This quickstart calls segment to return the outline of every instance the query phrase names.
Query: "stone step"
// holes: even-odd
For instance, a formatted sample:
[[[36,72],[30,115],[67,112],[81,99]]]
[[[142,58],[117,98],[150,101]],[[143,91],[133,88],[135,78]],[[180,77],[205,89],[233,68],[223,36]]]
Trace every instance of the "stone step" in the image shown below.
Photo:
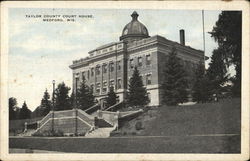
[[[34,129],[28,129],[28,130],[20,134],[17,135],[20,136],[32,136],[32,134],[34,134],[36,130]]]
[[[85,135],[85,137],[96,138],[105,138],[110,136],[110,133],[114,130],[113,126],[112,128],[100,128],[96,129],[93,131]]]

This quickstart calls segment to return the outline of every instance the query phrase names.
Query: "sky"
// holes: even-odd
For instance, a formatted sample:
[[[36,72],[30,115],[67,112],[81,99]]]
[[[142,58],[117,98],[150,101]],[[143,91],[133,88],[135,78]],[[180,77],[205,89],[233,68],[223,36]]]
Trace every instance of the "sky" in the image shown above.
[[[51,96],[52,90],[52,79],[58,84],[64,81],[66,85],[72,87],[72,72],[69,67],[73,60],[79,59],[88,56],[88,52],[102,45],[112,42],[119,41],[124,26],[131,21],[131,15],[134,9],[121,9],[117,10],[113,9],[66,9],[46,8],[42,9],[34,8],[13,8],[9,10],[9,41],[8,78],[9,82],[8,89],[8,96],[16,98],[20,108],[25,100],[28,107],[33,111],[40,103],[46,88]],[[185,35],[186,45],[193,47],[193,48],[203,50],[202,10],[163,10],[135,9],[139,15],[138,19],[147,27],[150,36],[159,35],[163,36],[170,40],[179,42],[179,29],[185,29]],[[213,50],[217,48],[217,44],[210,36],[209,31],[211,31],[216,22],[221,11],[208,11],[204,11],[205,43],[205,55],[210,57]],[[65,21],[61,22],[46,22],[41,18],[30,18],[30,15],[61,15],[92,15],[92,17],[76,18],[74,22]],[[208,67],[209,60],[205,62]]]

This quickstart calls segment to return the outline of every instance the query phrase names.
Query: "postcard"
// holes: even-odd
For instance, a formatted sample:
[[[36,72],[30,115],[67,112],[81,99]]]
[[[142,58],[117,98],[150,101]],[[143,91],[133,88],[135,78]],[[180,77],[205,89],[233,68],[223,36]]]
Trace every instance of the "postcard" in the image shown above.
[[[249,3],[244,1],[235,2],[217,1],[210,2],[192,1],[168,1],[132,2],[120,1],[95,2],[91,1],[81,2],[58,2],[54,1],[24,2],[1,2],[1,139],[1,160],[8,160],[245,160],[249,159],[249,14]]]

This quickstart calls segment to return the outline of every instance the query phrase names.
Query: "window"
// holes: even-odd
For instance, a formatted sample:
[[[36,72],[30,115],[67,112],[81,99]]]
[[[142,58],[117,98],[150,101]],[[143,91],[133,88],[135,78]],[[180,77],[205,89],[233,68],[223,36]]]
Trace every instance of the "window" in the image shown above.
[[[122,88],[122,80],[120,79],[118,79],[118,84],[117,88],[120,89]]]
[[[103,73],[107,73],[107,64],[104,64],[103,67]]]
[[[106,93],[107,91],[107,82],[105,82],[107,81],[103,82],[103,85],[102,92]]]
[[[80,85],[79,76],[78,72],[75,77],[76,85],[77,90],[78,89]]]
[[[113,72],[114,70],[114,63],[112,62],[110,62],[110,72]]]
[[[91,75],[93,78],[94,74],[94,68],[91,68]]]
[[[96,74],[99,75],[100,75],[100,66],[98,66],[100,65],[96,66]]]
[[[109,88],[113,87],[114,89],[114,80],[110,80]]]
[[[90,73],[89,69],[88,72],[87,78],[89,79]]]
[[[150,55],[146,55],[146,65],[150,65],[151,63],[151,59]]]
[[[82,79],[85,79],[85,72],[82,72]]]
[[[99,94],[100,92],[100,83],[96,83],[96,93]]]
[[[121,61],[117,61],[117,66],[118,70],[121,70]]]
[[[94,89],[94,84],[90,84],[92,85],[90,87],[93,92]]]
[[[142,57],[138,57],[138,66],[142,66]]]
[[[133,68],[134,66],[134,64],[133,59],[130,59],[130,68]]]
[[[148,74],[146,77],[146,85],[150,85],[151,83],[151,74]]]

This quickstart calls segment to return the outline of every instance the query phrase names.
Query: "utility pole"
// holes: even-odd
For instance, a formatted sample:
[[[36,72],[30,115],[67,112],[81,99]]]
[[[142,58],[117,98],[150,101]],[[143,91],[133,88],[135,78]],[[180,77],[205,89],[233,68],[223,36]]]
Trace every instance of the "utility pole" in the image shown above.
[[[77,95],[78,91],[77,93],[78,87],[77,83],[78,83],[79,76],[78,73],[75,77],[75,102],[74,100],[75,104],[75,107],[74,105],[75,111],[75,135],[77,135],[78,131],[78,123],[77,119],[78,115],[78,111],[77,107],[78,109]]]

